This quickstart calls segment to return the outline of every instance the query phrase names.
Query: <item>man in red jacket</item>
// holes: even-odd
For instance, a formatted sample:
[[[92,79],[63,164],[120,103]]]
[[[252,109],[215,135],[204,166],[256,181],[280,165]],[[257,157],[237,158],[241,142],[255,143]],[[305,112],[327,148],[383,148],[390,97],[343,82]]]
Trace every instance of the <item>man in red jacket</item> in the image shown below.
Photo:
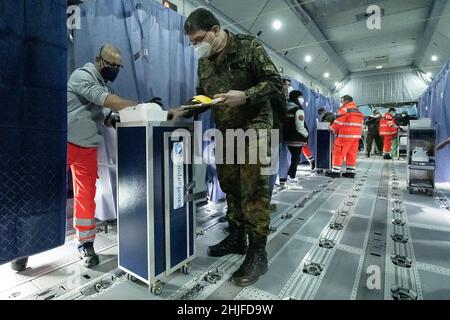
[[[399,128],[395,120],[396,108],[390,108],[388,112],[384,115],[380,121],[380,134],[383,138],[383,158],[388,160],[392,159],[391,155],[392,143],[393,140],[397,134]]]
[[[358,109],[351,96],[345,95],[347,96],[342,97],[342,106],[338,111],[338,115],[331,128],[336,134],[336,138],[333,150],[333,164],[332,171],[326,175],[335,178],[339,178],[341,174],[342,163],[346,158],[346,172],[343,173],[342,176],[349,178],[354,178],[355,176],[359,143],[362,133],[364,115]]]

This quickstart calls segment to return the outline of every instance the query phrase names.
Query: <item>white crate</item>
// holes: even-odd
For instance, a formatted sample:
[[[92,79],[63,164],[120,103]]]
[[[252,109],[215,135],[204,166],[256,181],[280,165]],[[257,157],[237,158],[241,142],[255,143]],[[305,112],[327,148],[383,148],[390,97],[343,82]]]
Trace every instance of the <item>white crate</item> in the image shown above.
[[[123,109],[119,112],[120,118],[121,123],[140,122],[147,122],[152,121],[156,122],[161,121],[167,121],[168,113],[167,111],[163,111],[159,105],[154,103],[150,103],[146,104],[140,104],[136,106]]]

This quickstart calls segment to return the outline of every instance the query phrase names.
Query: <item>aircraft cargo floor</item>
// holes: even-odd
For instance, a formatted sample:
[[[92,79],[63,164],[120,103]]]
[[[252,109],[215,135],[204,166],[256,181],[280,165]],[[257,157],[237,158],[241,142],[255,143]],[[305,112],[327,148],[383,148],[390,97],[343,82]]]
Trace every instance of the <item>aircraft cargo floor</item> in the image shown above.
[[[91,270],[84,268],[74,248],[73,237],[69,237],[64,246],[30,258],[28,269],[16,274],[6,265],[0,266],[0,299],[29,299],[36,300],[63,299],[232,299],[296,299],[378,299],[450,299],[450,187],[439,184],[433,198],[424,194],[410,194],[406,189],[406,167],[404,161],[385,161],[379,158],[360,159],[356,179],[341,178],[333,180],[318,174],[310,174],[304,166],[298,176],[298,183],[289,182],[288,189],[275,191],[273,203],[277,204],[277,211],[272,213],[271,234],[268,241],[269,270],[255,285],[245,288],[237,287],[228,280],[243,260],[242,256],[232,255],[220,258],[206,257],[206,248],[226,236],[223,219],[226,204],[220,203],[203,207],[197,213],[197,256],[194,260],[189,274],[175,273],[164,281],[160,295],[153,295],[147,286],[128,277],[117,268],[117,251],[115,227],[106,224],[100,225],[95,247],[100,257],[100,265]]]

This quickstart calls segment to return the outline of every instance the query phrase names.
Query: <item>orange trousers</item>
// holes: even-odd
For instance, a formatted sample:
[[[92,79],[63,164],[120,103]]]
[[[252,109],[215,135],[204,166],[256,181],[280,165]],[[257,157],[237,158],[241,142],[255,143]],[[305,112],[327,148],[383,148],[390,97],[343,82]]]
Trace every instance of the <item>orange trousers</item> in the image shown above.
[[[356,169],[358,149],[359,149],[359,139],[354,139],[336,138],[333,149],[333,164],[332,171],[341,173],[342,165],[345,158],[346,161],[346,172],[354,173]]]
[[[394,135],[384,135],[383,138],[383,154],[390,154],[392,147],[392,142],[394,138]]]
[[[80,245],[84,243],[95,241],[96,230],[95,219],[95,210],[96,206],[95,201],[96,185],[96,181],[98,177],[98,162],[97,158],[98,152],[97,148],[85,148],[69,143],[68,146],[68,155],[67,170],[71,169],[73,179],[74,201],[74,227],[76,231],[76,238]]]
[[[302,148],[303,155],[307,158],[307,160],[310,162],[314,160],[314,156],[312,154],[308,146],[309,145],[307,145]]]

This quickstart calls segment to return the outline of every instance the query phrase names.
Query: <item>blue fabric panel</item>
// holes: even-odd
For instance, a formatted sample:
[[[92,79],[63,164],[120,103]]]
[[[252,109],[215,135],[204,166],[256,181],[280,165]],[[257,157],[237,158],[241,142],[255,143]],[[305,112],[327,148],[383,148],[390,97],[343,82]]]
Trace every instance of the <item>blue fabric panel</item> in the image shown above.
[[[29,256],[62,245],[65,239],[66,219],[65,213],[66,189],[67,128],[66,49],[66,0],[16,0],[18,1],[0,1],[0,91],[2,116],[0,120],[0,185],[0,264],[20,257]]]
[[[450,64],[450,60],[449,60],[427,89],[420,99],[418,106],[418,113],[421,118],[431,118],[437,131],[437,144],[450,137]],[[450,148],[446,146],[446,148],[437,152],[436,165],[436,182],[450,182],[450,163],[448,159],[450,156]]]
[[[27,1],[22,0],[20,1],[0,1],[0,33],[2,36],[6,35],[10,35],[14,37],[23,37],[25,33],[25,18],[26,14],[25,9],[25,5]],[[6,56],[2,55],[2,59]]]
[[[67,18],[67,1],[55,0],[57,1],[33,0],[28,0],[26,3],[26,32],[27,38],[35,42],[49,44],[66,50],[67,44],[67,30],[66,26]],[[47,68],[50,69],[54,69],[58,70],[58,68]],[[64,55],[59,58],[66,58]],[[44,66],[46,64],[41,62]],[[64,76],[65,72],[62,73]]]
[[[13,128],[0,128],[0,145],[2,149],[0,156],[0,215],[0,264],[18,257],[31,255],[47,250],[64,243],[65,235],[65,172],[66,144],[61,142],[61,138],[57,131],[37,130],[28,130]]]
[[[24,77],[25,77],[24,62],[27,59],[25,47],[25,40],[14,35],[10,34],[4,34],[0,32],[0,71],[0,83],[8,84],[8,86],[22,86]],[[2,94],[2,103],[7,99]],[[18,94],[14,96],[18,97]]]

